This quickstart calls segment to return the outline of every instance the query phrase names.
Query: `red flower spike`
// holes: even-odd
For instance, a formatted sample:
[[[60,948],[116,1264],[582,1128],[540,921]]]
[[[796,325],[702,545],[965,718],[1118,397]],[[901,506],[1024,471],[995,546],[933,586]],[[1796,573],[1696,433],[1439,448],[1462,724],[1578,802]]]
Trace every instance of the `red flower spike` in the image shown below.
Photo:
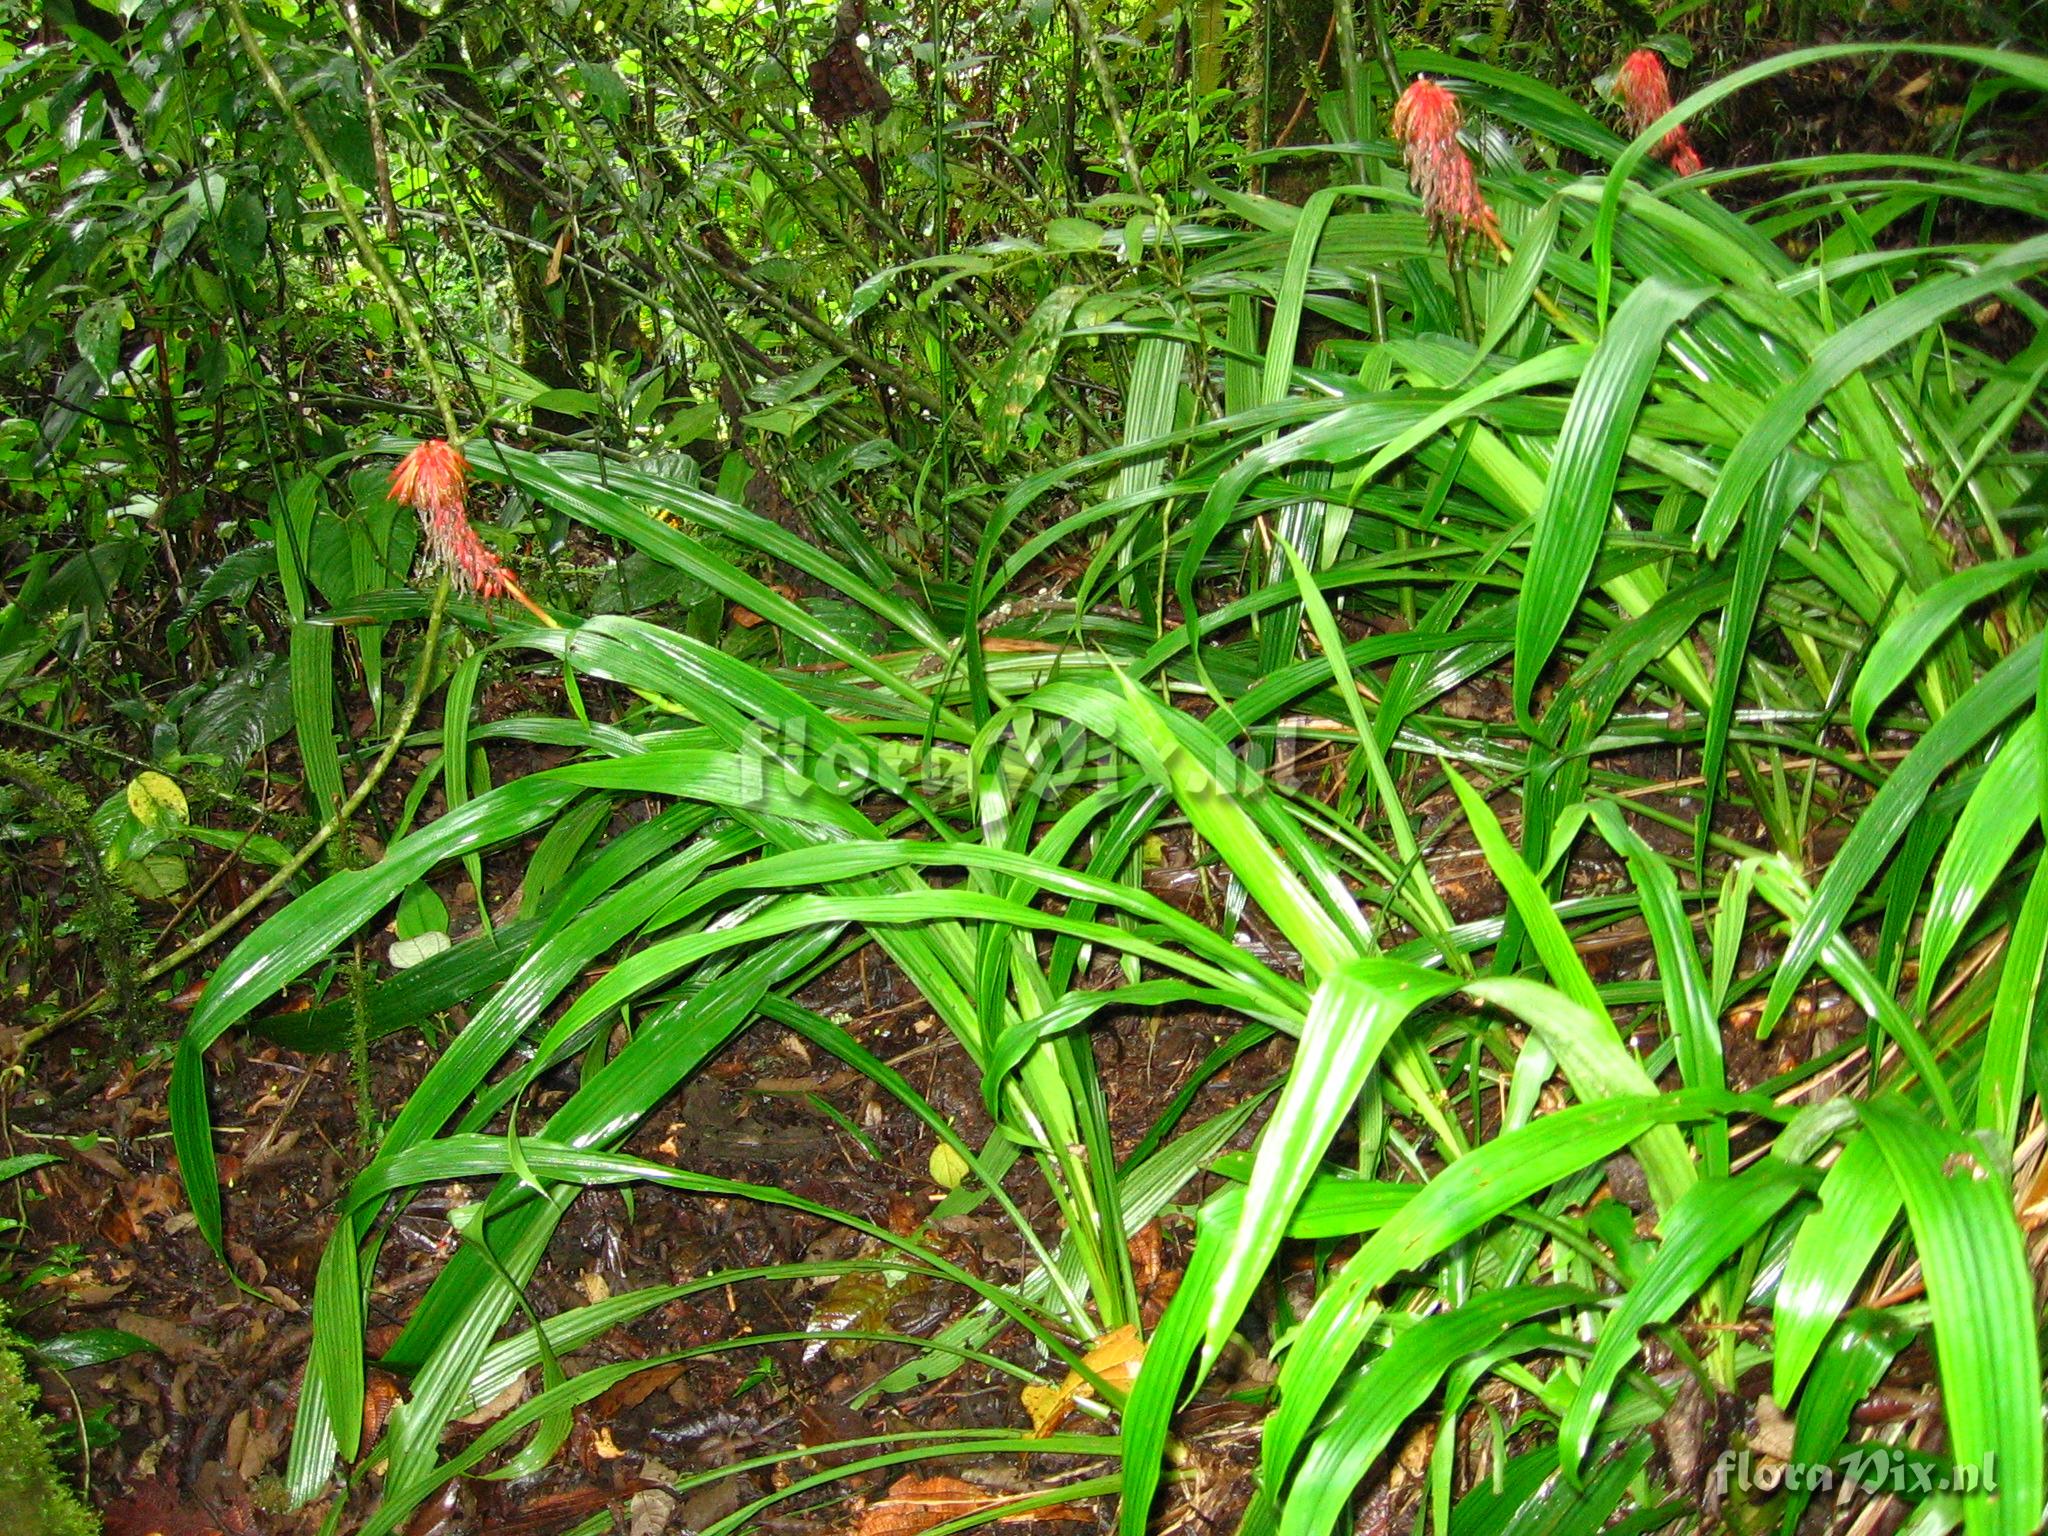
[[[482,600],[509,595],[546,621],[547,617],[524,593],[504,561],[484,544],[471,525],[466,508],[467,462],[458,448],[442,438],[423,441],[400,462],[392,477],[389,494],[393,501],[413,508],[420,517],[432,561],[445,571],[458,589]]]
[[[1412,186],[1421,195],[1431,226],[1454,250],[1467,235],[1479,234],[1499,248],[1502,244],[1495,216],[1480,191],[1474,166],[1459,142],[1461,119],[1456,97],[1441,85],[1418,76],[1398,100],[1390,124],[1395,139],[1402,144]]]
[[[1669,81],[1661,57],[1653,50],[1643,49],[1631,53],[1618,69],[1614,85],[1632,130],[1639,134],[1672,109]],[[1684,124],[1670,130],[1653,152],[1682,177],[1704,171],[1704,163],[1693,147]]]
[[[467,463],[459,449],[443,439],[430,439],[422,442],[401,461],[393,473],[389,493],[393,501],[425,513],[445,508],[462,509],[466,492]]]

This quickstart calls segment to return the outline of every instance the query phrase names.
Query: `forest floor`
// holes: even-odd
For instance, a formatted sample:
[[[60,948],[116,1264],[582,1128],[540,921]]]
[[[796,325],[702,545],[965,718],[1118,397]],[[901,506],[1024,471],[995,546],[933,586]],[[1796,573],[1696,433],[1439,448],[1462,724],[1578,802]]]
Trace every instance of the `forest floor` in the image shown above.
[[[362,1078],[347,1053],[302,1054],[238,1029],[209,1053],[232,1275],[198,1233],[170,1146],[167,1050],[183,1019],[157,1019],[158,1043],[133,1054],[87,1023],[50,1042],[32,1079],[0,1071],[0,1158],[41,1151],[61,1158],[0,1191],[0,1212],[26,1221],[0,1275],[31,1279],[13,1324],[33,1338],[117,1327],[152,1346],[111,1364],[45,1375],[46,1398],[70,1439],[88,1427],[87,1480],[110,1536],[312,1536],[333,1506],[286,1509],[281,1476],[309,1348],[314,1278],[338,1202],[369,1153],[365,1129],[403,1104],[461,1014],[430,1020],[377,1043]],[[792,1480],[831,1472],[805,1448],[860,1436],[1028,1423],[1013,1380],[974,1363],[905,1394],[872,1395],[909,1349],[774,1341],[646,1368],[579,1410],[564,1455],[526,1479],[455,1481],[408,1525],[405,1536],[555,1536],[609,1508],[635,1536],[705,1528]],[[930,1132],[896,1101],[778,1025],[745,1031],[639,1128],[625,1150],[653,1160],[838,1206],[901,1234],[917,1229],[940,1197]],[[792,1209],[639,1188],[588,1191],[573,1205],[527,1295],[540,1316],[640,1287],[679,1284],[722,1269],[860,1257],[862,1238]],[[909,1284],[878,1294],[821,1281],[810,1291],[766,1283],[726,1285],[678,1298],[598,1337],[561,1361],[569,1373],[723,1341],[863,1325],[928,1336],[965,1305],[959,1294]],[[1722,163],[1763,161],[1792,152],[1890,151],[1939,135],[1917,107],[1925,77],[1895,69],[1874,85],[1845,64],[1797,71],[1724,124]],[[886,958],[872,946],[838,965],[800,997],[898,1070],[971,1142],[988,1134],[978,1070]],[[1260,1347],[1219,1371],[1175,1424],[1186,1451],[1162,1530],[1231,1531],[1247,1499],[1269,1384]],[[915,1536],[954,1500],[1026,1487],[1017,1456],[954,1462],[943,1477],[830,1479],[758,1523],[773,1532]],[[1185,1012],[1105,1017],[1093,1035],[1119,1151],[1126,1152],[1235,1026],[1221,1017]],[[1832,1062],[1795,1092],[1824,1097],[1860,1068],[1867,1020],[1834,993],[1816,987],[1765,1043],[1740,1011],[1725,1032],[1729,1087],[1742,1092],[1815,1062]],[[393,1215],[371,1291],[368,1340],[372,1360],[391,1342],[457,1243],[447,1212],[475,1192],[442,1185]],[[1657,1433],[1666,1481],[1682,1487],[1756,1419],[1759,1383],[1738,1402],[1685,1397]],[[946,1257],[998,1283],[1023,1276],[1030,1257],[1009,1223],[973,1211],[938,1223],[926,1239]],[[1187,1214],[1211,1186],[1200,1179],[1131,1245],[1149,1322],[1173,1293],[1193,1235]],[[1287,1069],[1290,1047],[1279,1039],[1245,1052],[1200,1087],[1186,1124],[1265,1098]],[[1461,828],[1431,855],[1431,875],[1459,922],[1500,913],[1501,891]],[[1357,1522],[1365,1536],[1411,1529],[1425,1443],[1392,1454]],[[1215,913],[1217,889],[1183,844],[1150,875],[1156,894]],[[1622,925],[1589,944],[1588,963],[1600,979],[1641,975],[1650,955],[1641,925]],[[195,888],[223,875],[185,922],[193,930],[234,905],[242,886],[230,854],[194,868]],[[1925,1394],[1934,1376],[1926,1348],[1902,1353],[1874,1401]],[[1106,1530],[1111,1513],[1099,1499],[1037,1512],[1047,1531]],[[1058,1213],[1023,1163],[1008,1187],[1043,1235],[1054,1233]],[[1480,721],[1509,719],[1498,680],[1478,680],[1448,707]],[[500,783],[558,761],[543,749],[508,744],[492,760]],[[459,929],[477,927],[478,894],[457,877],[437,883]],[[1590,859],[1568,871],[1568,889],[1584,894],[1625,878],[1613,862]],[[535,1125],[571,1090],[567,1070],[540,1082],[521,1112]],[[1319,1257],[1302,1249],[1278,1286],[1299,1313]],[[372,1366],[366,1411],[372,1436],[402,1385]],[[494,863],[488,905],[500,913],[531,844]],[[535,1386],[531,1376],[460,1426],[472,1437]],[[1087,1479],[1111,1465],[1105,1457],[1051,1459],[1052,1481]],[[388,825],[422,761],[401,757],[381,809]],[[1254,910],[1238,941],[1287,963]],[[479,718],[515,714],[527,701],[486,688]],[[991,1351],[1041,1368],[1015,1329]],[[1684,762],[1641,766],[1682,797]],[[264,782],[290,783],[295,765],[279,747]],[[1965,216],[1994,230],[2019,216],[1977,207]],[[0,745],[47,746],[0,723]],[[1230,1144],[1248,1148],[1262,1121],[1252,1114]],[[1626,1200],[1627,1159],[1616,1160],[1611,1193]],[[349,1496],[358,1510],[374,1496],[374,1472]],[[2022,132],[2011,139],[2015,164],[2036,151]],[[1413,808],[1426,831],[1449,804]],[[266,810],[301,815],[288,789]],[[1046,1487],[1048,1461],[1034,1458],[1030,1487]],[[63,850],[52,849],[45,875],[62,878]],[[1756,825],[1725,829],[1761,846]]]
[[[281,1476],[308,1349],[314,1280],[337,1202],[365,1157],[364,1116],[388,1117],[417,1084],[460,1013],[388,1037],[373,1048],[364,1085],[347,1053],[304,1054],[233,1031],[209,1055],[234,1277],[207,1248],[187,1207],[170,1143],[164,1050],[121,1063],[90,1030],[68,1037],[70,1065],[0,1099],[0,1156],[35,1150],[62,1157],[26,1180],[15,1274],[42,1273],[18,1325],[34,1336],[116,1327],[154,1346],[109,1365],[68,1372],[69,1422],[96,1425],[89,1478],[111,1536],[311,1536],[330,1506],[286,1509]],[[565,1453],[542,1472],[515,1481],[456,1480],[407,1527],[407,1536],[554,1536],[609,1508],[638,1536],[706,1526],[794,1479],[827,1471],[804,1448],[860,1435],[1028,1423],[1014,1380],[973,1364],[913,1391],[870,1399],[873,1387],[911,1356],[903,1346],[770,1342],[648,1367],[579,1410]],[[846,1208],[900,1234],[915,1230],[944,1192],[931,1171],[935,1138],[897,1102],[780,1026],[759,1022],[638,1129],[626,1150],[649,1159]],[[800,1211],[645,1188],[587,1191],[572,1208],[527,1296],[539,1315],[724,1269],[862,1257],[864,1238]],[[814,1290],[761,1283],[722,1286],[670,1301],[565,1357],[568,1372],[739,1338],[862,1326],[928,1336],[966,1304],[939,1287],[818,1281]],[[898,1070],[972,1143],[989,1132],[975,1066],[882,953],[870,945],[817,980],[801,998]],[[1231,1529],[1248,1496],[1267,1384],[1257,1347],[1217,1374],[1178,1424],[1187,1451],[1167,1528]],[[990,1497],[1026,1486],[1015,1456],[954,1464],[947,1477],[830,1481],[759,1522],[768,1530],[906,1536],[931,1524],[949,1499]],[[1093,1035],[1121,1155],[1234,1027],[1220,1017],[1187,1012],[1108,1017]],[[441,1185],[394,1216],[372,1288],[367,1336],[372,1360],[387,1347],[458,1241],[446,1212],[472,1192]],[[1727,1036],[1731,1086],[1744,1090],[1859,1040],[1864,1021],[1837,997],[1816,991],[1765,1045],[1738,1024]],[[1030,1257],[1006,1220],[973,1211],[936,1224],[923,1239],[945,1256],[998,1283],[1026,1274]],[[1210,1186],[1200,1181],[1132,1242],[1133,1266],[1150,1322],[1172,1294],[1193,1235],[1189,1212]],[[1277,1039],[1242,1054],[1200,1088],[1185,1125],[1268,1095],[1290,1058]],[[1500,913],[1503,898],[1476,849],[1453,834],[1432,857],[1432,874],[1460,922]],[[1682,1466],[1706,1465],[1750,1411],[1697,1401],[1665,1427],[1666,1455]],[[1393,1533],[1413,1517],[1421,1445],[1379,1481],[1361,1531]],[[1156,893],[1215,917],[1218,888],[1180,845],[1150,875]],[[1588,944],[1587,963],[1603,980],[1642,973],[1650,954],[1640,926],[1623,925]],[[1008,1185],[1043,1235],[1055,1232],[1058,1214],[1023,1162]],[[574,1087],[568,1067],[540,1081],[521,1113],[536,1126]],[[1029,1487],[1099,1475],[1109,1463],[1038,1458]],[[1041,1510],[1037,1523],[1071,1532],[1109,1519],[1094,1503]],[[1591,859],[1571,869],[1568,888],[1583,895],[1624,878],[1617,865]],[[372,1366],[366,1414],[372,1436],[401,1384]],[[458,928],[475,925],[475,895],[458,875],[444,891]],[[533,1389],[532,1375],[462,1425],[471,1436]],[[546,749],[510,748],[498,769],[505,778],[548,765]],[[1251,910],[1238,941],[1272,955],[1277,942]],[[1034,1367],[1029,1340],[1012,1329],[991,1349]],[[1309,1295],[1313,1257],[1304,1247],[1283,1285]],[[1231,1144],[1248,1148],[1261,1121],[1253,1114]],[[758,1459],[759,1464],[692,1485],[691,1478]],[[494,911],[513,895],[487,875]]]

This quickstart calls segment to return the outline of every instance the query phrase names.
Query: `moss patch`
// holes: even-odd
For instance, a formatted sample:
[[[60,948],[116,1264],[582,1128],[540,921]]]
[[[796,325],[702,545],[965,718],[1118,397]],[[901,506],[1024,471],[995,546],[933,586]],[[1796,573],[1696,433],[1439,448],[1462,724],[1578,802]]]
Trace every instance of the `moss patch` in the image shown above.
[[[4,1326],[0,1321],[0,1530],[11,1536],[97,1536],[100,1524],[57,1472],[36,1411],[37,1394]]]

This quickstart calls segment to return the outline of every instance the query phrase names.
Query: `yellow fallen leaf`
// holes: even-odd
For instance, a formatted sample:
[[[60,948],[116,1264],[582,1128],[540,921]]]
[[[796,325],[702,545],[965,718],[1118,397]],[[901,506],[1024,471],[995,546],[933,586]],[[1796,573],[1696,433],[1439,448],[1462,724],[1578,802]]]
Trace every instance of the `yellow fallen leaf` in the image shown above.
[[[971,1172],[970,1166],[962,1155],[949,1144],[941,1142],[932,1151],[929,1161],[929,1171],[934,1182],[944,1189],[951,1190],[958,1186]]]
[[[189,806],[182,789],[167,776],[152,769],[137,775],[126,787],[126,800],[131,813],[140,824],[153,831],[168,834],[189,821]]]
[[[1083,1358],[1084,1364],[1110,1386],[1126,1391],[1135,1380],[1146,1348],[1135,1324],[1127,1324],[1101,1337]],[[1020,1398],[1032,1421],[1032,1437],[1048,1436],[1071,1412],[1077,1400],[1086,1394],[1091,1383],[1077,1371],[1070,1371],[1058,1388],[1032,1385],[1023,1389]]]

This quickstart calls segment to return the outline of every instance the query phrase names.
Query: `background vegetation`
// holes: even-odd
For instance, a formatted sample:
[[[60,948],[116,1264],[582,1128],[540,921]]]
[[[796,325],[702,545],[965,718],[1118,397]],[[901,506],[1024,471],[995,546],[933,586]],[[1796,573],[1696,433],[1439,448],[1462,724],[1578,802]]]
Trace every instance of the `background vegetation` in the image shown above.
[[[0,40],[0,866],[8,1011],[1,1277],[81,1445],[113,1456],[113,1528],[403,1530],[473,1520],[487,1478],[557,1500],[545,1529],[608,1530],[715,1483],[740,1490],[692,1526],[711,1533],[854,1521],[866,1536],[1029,1519],[1281,1530],[2037,1529],[2045,1505],[2039,1319],[2048,728],[2043,133],[2040,9],[1423,4],[862,6],[47,2]],[[145,1241],[167,1254],[186,1318],[288,1399],[268,1457],[193,1407],[154,1440],[118,1383],[186,1347],[95,1289]],[[688,1156],[663,1128],[768,1038],[815,1070],[802,1088],[855,1174]],[[735,1262],[577,1282],[588,1211],[648,1207],[835,1236]],[[631,1414],[666,1368],[697,1413],[773,1405],[752,1445],[693,1470],[661,1465]],[[239,1191],[312,1082],[333,1155],[288,1195]],[[900,1070],[870,973],[944,1046],[958,1094]],[[70,1167],[112,1176],[124,1226],[67,1227]],[[1622,61],[1646,48],[1680,105],[1630,96]],[[1132,1075],[1165,1036],[1196,1043],[1176,1081]],[[1777,1477],[1787,1463],[1862,1482],[1839,1500]],[[288,1100],[247,1088],[256,1061],[303,1067]],[[303,1271],[253,1234],[312,1229]],[[724,1329],[674,1321],[723,1296]]]

